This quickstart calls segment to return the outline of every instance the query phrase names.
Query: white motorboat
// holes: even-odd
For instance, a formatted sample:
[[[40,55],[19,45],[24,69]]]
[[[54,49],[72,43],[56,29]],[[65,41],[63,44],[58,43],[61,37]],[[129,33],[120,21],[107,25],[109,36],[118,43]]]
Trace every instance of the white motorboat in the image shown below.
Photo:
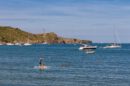
[[[97,47],[98,46],[93,46],[85,44],[79,48],[79,50],[83,50],[90,49],[96,49]]]

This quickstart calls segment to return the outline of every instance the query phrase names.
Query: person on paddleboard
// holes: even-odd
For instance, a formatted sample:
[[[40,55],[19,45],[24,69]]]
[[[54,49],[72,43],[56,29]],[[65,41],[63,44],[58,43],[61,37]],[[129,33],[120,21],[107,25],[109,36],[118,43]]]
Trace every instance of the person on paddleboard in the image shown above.
[[[43,62],[43,58],[40,58],[39,63],[39,69],[42,70],[46,69],[47,67]]]
[[[40,58],[39,62],[39,66],[44,66],[43,62],[43,58]]]

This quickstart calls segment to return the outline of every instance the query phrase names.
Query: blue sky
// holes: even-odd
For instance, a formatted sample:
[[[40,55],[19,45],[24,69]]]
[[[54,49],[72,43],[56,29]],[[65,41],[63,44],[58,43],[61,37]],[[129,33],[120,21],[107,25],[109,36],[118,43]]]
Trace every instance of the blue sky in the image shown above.
[[[35,33],[42,33],[44,28],[46,32],[55,32],[59,35],[65,37],[73,38],[88,39],[92,40],[95,42],[113,42],[114,40],[114,29],[116,29],[117,34],[118,32],[118,38],[121,40],[118,42],[130,42],[130,39],[127,37],[130,37],[130,0],[0,0],[0,25],[5,26],[19,27],[24,30],[27,31]]]

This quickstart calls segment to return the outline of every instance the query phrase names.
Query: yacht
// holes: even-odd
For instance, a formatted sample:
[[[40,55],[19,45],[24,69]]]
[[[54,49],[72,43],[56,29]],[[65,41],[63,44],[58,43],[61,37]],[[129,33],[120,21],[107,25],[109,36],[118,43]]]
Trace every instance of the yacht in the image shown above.
[[[108,45],[103,48],[121,48],[121,45],[114,43],[110,44],[112,45]]]
[[[117,34],[115,28],[114,31],[115,29],[114,33],[115,31],[114,36],[114,42],[111,44],[104,47],[102,48],[121,48],[121,44],[117,43],[117,38],[119,43],[120,41]]]
[[[97,47],[98,46],[93,46],[85,44],[79,48],[79,50],[83,50],[90,49],[96,49]]]

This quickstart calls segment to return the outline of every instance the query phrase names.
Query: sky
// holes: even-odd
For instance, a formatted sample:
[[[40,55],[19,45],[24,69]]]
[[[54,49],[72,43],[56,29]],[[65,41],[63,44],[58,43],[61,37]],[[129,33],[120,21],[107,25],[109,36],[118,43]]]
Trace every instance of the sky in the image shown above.
[[[36,33],[54,32],[58,34],[60,36],[71,38],[88,39],[93,41],[94,42],[101,42],[99,43],[106,42],[114,42],[115,40],[116,39],[118,43],[119,42],[126,43],[130,43],[130,38],[129,40],[130,34],[130,0],[0,0],[0,26],[8,26],[17,27],[21,28],[21,29],[29,32]],[[116,38],[114,36],[116,31]]]

